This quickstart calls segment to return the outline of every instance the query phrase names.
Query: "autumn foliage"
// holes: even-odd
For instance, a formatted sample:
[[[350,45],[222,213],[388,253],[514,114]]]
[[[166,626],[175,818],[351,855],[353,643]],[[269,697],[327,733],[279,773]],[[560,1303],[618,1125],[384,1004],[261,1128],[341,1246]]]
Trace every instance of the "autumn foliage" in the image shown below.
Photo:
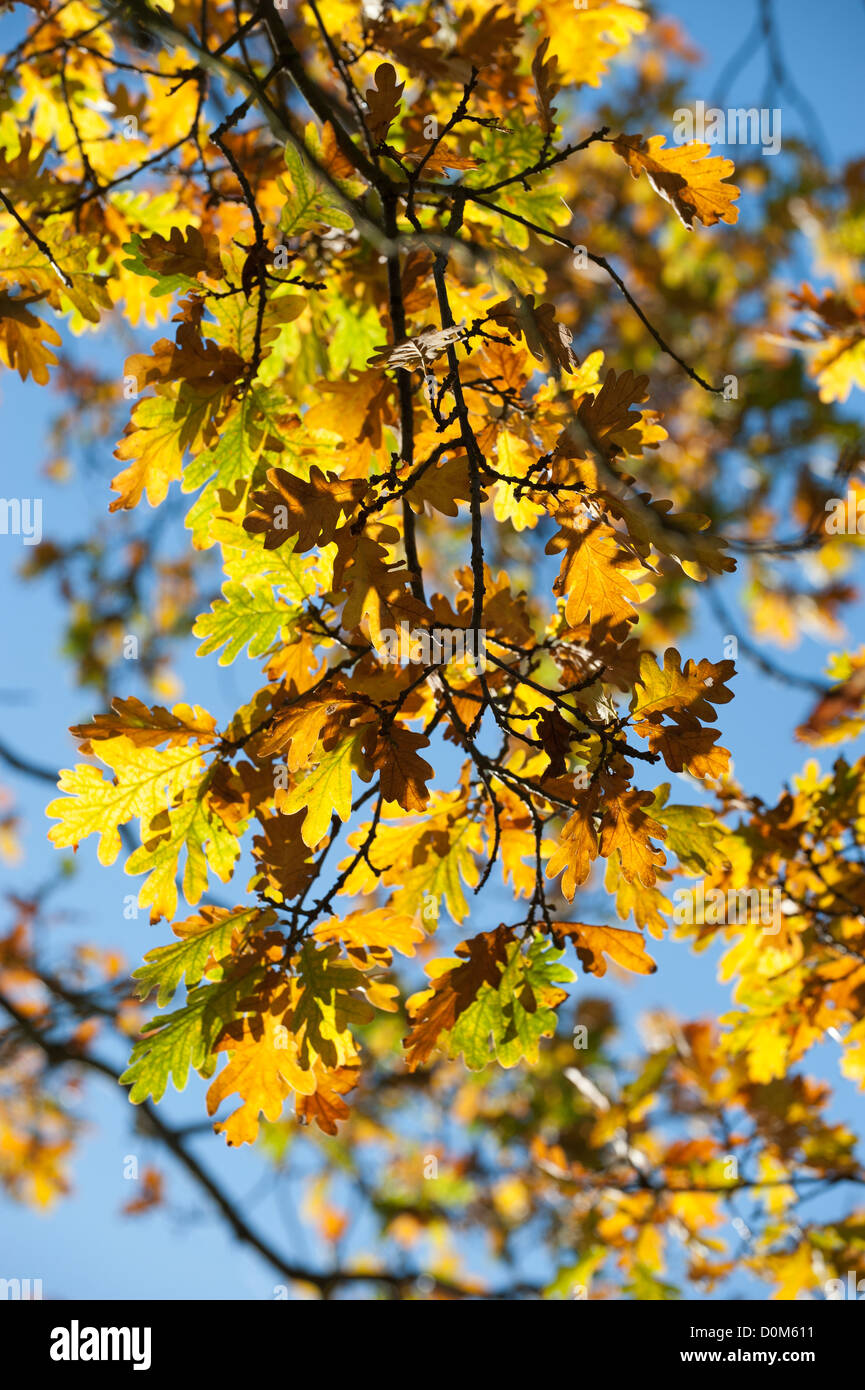
[[[49,972],[34,945],[40,904],[23,904],[0,948],[0,1000],[9,1015],[0,1132],[0,1175],[12,1191],[45,1201],[61,1190],[78,1123],[52,1091],[55,1065],[84,1068],[100,1049],[90,1018],[126,1037],[131,1054],[119,1082],[150,1110],[197,1072],[207,1113],[230,1146],[259,1143],[277,1164],[301,1142],[317,1145],[322,1179],[311,1215],[335,1241],[344,1229],[328,1184],[352,1181],[379,1223],[376,1249],[338,1267],[335,1283],[412,1294],[414,1273],[431,1275],[430,1293],[654,1298],[723,1289],[743,1273],[783,1299],[865,1264],[855,1135],[827,1115],[831,1095],[798,1066],[829,1030],[844,1045],[843,1075],[865,1083],[865,763],[831,747],[861,732],[864,653],[844,653],[804,699],[799,737],[831,757],[792,765],[789,786],[769,805],[733,769],[722,731],[743,656],[779,674],[771,647],[816,619],[840,635],[857,537],[824,531],[825,499],[861,487],[862,442],[845,401],[864,380],[865,312],[855,249],[865,228],[865,165],[834,179],[802,142],[788,153],[784,188],[757,151],[733,162],[668,134],[689,44],[676,27],[623,0],[501,0],[495,6],[167,3],[36,0],[5,65],[10,100],[2,107],[0,356],[22,378],[67,393],[53,434],[100,440],[98,495],[107,526],[87,576],[69,539],[53,534],[27,559],[30,576],[55,577],[69,606],[80,679],[100,695],[100,710],[71,728],[82,760],[62,771],[48,809],[52,845],[124,867],[160,941],[128,975],[98,954]],[[642,1058],[625,1062],[600,979],[629,972],[635,1009],[662,937],[693,945],[695,979],[718,942],[735,1003],[721,1021],[651,1019]],[[192,632],[201,664],[233,665],[244,702],[225,719],[177,698],[171,650]],[[674,912],[698,883],[703,894],[772,893],[784,906],[773,922]],[[427,1182],[422,1102],[460,1126],[461,1143],[434,1149],[441,1177]],[[832,293],[783,278],[804,222]],[[118,334],[123,370],[81,365],[76,335]],[[531,1220],[550,1264],[541,1283],[524,1279],[513,1242]],[[480,1226],[498,1274],[478,1282],[462,1238]],[[736,662],[698,622],[712,604],[741,641]],[[120,648],[126,632],[140,632],[143,659],[131,678]],[[480,658],[434,644],[441,632],[483,643]],[[389,660],[388,635],[404,632],[418,645],[406,660]],[[827,1215],[798,1204],[817,1189],[833,1196]],[[172,539],[169,559],[151,538],[161,515]],[[131,1212],[163,1200],[159,1174]],[[323,1288],[323,1275],[293,1268],[295,1281]],[[748,1240],[730,1229],[747,1199]],[[799,460],[832,456],[831,478]],[[412,1274],[392,1252],[414,1249]]]

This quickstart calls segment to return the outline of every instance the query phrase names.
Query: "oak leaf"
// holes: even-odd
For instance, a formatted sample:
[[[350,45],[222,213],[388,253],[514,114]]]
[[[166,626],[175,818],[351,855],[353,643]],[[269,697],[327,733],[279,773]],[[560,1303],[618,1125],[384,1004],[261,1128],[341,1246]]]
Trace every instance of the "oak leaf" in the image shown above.
[[[551,103],[562,86],[558,80],[558,63],[555,56],[548,57],[550,40],[547,36],[539,45],[532,62],[532,73],[535,80],[537,106],[542,128],[546,134],[551,134],[556,127],[556,110]]]
[[[512,941],[507,948],[507,960],[497,986],[484,981],[474,1002],[462,1012],[447,1036],[447,1052],[453,1058],[461,1053],[470,1070],[480,1070],[494,1058],[506,1069],[523,1061],[537,1063],[540,1039],[555,1032],[557,1020],[555,1010],[567,996],[560,984],[574,979],[571,970],[560,963],[561,951],[537,932],[526,948],[520,941]]]
[[[441,959],[426,967],[433,980],[432,988],[412,997],[407,1003],[412,1026],[404,1042],[409,1069],[413,1071],[430,1057],[442,1033],[453,1028],[458,1019],[475,1001],[483,985],[487,984],[497,991],[502,972],[507,964],[507,948],[513,938],[510,929],[499,927],[492,931],[480,933],[457,946],[455,954],[465,960]]]
[[[631,788],[607,798],[602,818],[600,837],[600,852],[605,858],[618,851],[622,873],[629,882],[637,881],[649,887],[654,885],[657,875],[657,868],[665,863],[665,854],[651,843],[652,838],[662,840],[666,837],[663,827],[648,814],[645,808],[653,803],[653,793]]]
[[[350,817],[352,798],[352,770],[367,782],[371,774],[361,751],[363,730],[348,734],[330,750],[323,751],[317,764],[305,777],[296,783],[282,804],[282,811],[287,814],[302,810],[306,812],[301,834],[304,842],[310,848],[317,848],[329,830],[333,816],[344,822]]]
[[[601,977],[606,973],[606,963],[602,957],[606,954],[621,967],[638,974],[652,974],[657,968],[655,962],[647,955],[643,938],[640,933],[617,928],[579,923],[557,923],[552,924],[556,941],[573,940],[585,972]]]
[[[392,725],[388,728],[373,732],[364,748],[370,763],[380,774],[380,789],[385,801],[398,803],[405,811],[424,811],[429,799],[429,793],[426,784],[434,775],[434,770],[419,754],[418,749],[429,746],[429,739],[424,735],[410,730],[400,725]]]
[[[673,715],[674,723],[664,725],[647,721],[637,727],[637,731],[646,738],[651,751],[662,755],[667,766],[673,772],[687,771],[696,778],[721,778],[729,770],[730,756],[728,749],[714,746],[721,733],[716,729],[707,728],[686,711],[676,711]]]
[[[254,535],[262,535],[265,549],[271,550],[283,545],[291,537],[296,536],[294,548],[298,553],[331,543],[342,516],[349,517],[366,486],[361,480],[341,478],[333,472],[324,473],[317,465],[312,465],[308,480],[295,476],[280,467],[268,472],[269,487],[266,491],[254,493],[251,499],[254,506],[243,522],[244,529]]]
[[[277,714],[270,728],[263,733],[258,743],[258,755],[268,758],[284,755],[287,768],[292,773],[306,766],[316,745],[325,730],[335,731],[342,722],[348,723],[353,713],[360,714],[365,707],[340,690],[320,687],[314,696],[302,700]]]
[[[603,441],[638,453],[641,446],[641,436],[635,428],[641,422],[641,413],[631,408],[632,404],[646,400],[647,377],[637,375],[629,370],[619,374],[610,368],[599,392],[585,396],[578,407],[578,420],[585,425],[591,440]]]
[[[307,1125],[313,1119],[323,1133],[333,1136],[338,1132],[338,1123],[348,1118],[349,1109],[342,1097],[358,1084],[360,1069],[358,1065],[326,1069],[317,1064],[313,1070],[316,1078],[316,1090],[309,1095],[298,1091],[295,1096],[295,1109],[299,1121]]]
[[[640,658],[640,672],[635,685],[631,706],[632,714],[641,719],[675,710],[686,710],[703,721],[715,720],[718,714],[712,706],[731,702],[733,694],[725,683],[735,674],[735,664],[730,659],[715,663],[703,658],[698,664],[688,658],[683,668],[681,655],[672,647],[665,651],[663,669],[659,666],[653,654],[645,651]]]
[[[23,382],[30,375],[37,384],[46,385],[50,378],[49,367],[57,364],[57,359],[50,349],[61,346],[62,339],[56,329],[31,312],[26,305],[36,300],[13,296],[3,289],[0,293],[0,353],[10,368],[16,368]]]
[[[535,304],[535,296],[530,294],[518,301],[512,297],[493,306],[488,315],[490,319],[506,328],[514,339],[524,338],[527,347],[537,361],[550,364],[565,371],[573,371],[578,363],[571,346],[571,333],[564,324],[557,320],[555,306],[550,303]]]
[[[207,1093],[207,1112],[212,1116],[224,1099],[234,1094],[241,1096],[242,1105],[227,1118],[215,1126],[217,1132],[223,1132],[230,1146],[254,1142],[258,1135],[260,1114],[273,1123],[279,1118],[286,1098],[291,1091],[309,1095],[316,1090],[315,1073],[299,1064],[297,1040],[273,1013],[266,1011],[246,1016],[236,1022],[229,1023],[215,1046],[215,1052],[229,1052],[227,1064],[212,1083]]]
[[[332,917],[321,923],[314,930],[314,937],[321,942],[341,941],[349,948],[371,948],[375,954],[383,952],[387,955],[394,949],[406,956],[414,956],[415,946],[424,940],[424,930],[416,925],[415,918],[405,913],[395,912],[387,907],[353,912],[344,918]]]
[[[190,226],[183,230],[176,226],[171,228],[167,238],[157,233],[138,239],[138,247],[142,260],[146,266],[160,277],[180,275],[195,278],[201,273],[214,280],[220,280],[223,274],[218,239],[214,233],[201,231],[198,227]]]
[[[546,553],[564,552],[559,575],[554,586],[555,593],[565,596],[565,616],[570,626],[577,626],[590,617],[594,626],[613,626],[624,621],[631,623],[637,620],[636,604],[641,598],[634,581],[644,573],[641,563],[625,550],[614,530],[601,523],[590,522],[582,529],[566,523],[548,543]]]
[[[614,150],[627,163],[635,179],[644,171],[655,190],[671,204],[685,226],[692,230],[696,219],[709,227],[720,221],[736,224],[739,210],[733,205],[741,192],[735,185],[723,182],[735,170],[732,161],[718,156],[707,158],[711,147],[698,141],[665,149],[665,135],[654,135],[645,142],[641,135],[620,135],[612,142]]]
[[[595,792],[584,794],[577,809],[567,822],[561,834],[560,840],[549,859],[546,869],[547,877],[554,877],[564,870],[561,886],[562,892],[569,901],[573,899],[576,888],[588,879],[592,863],[599,855],[599,838],[594,822],[594,815],[597,809],[597,797]]]
[[[200,421],[171,395],[162,393],[139,400],[134,408],[131,420],[115,451],[115,458],[131,463],[111,480],[111,489],[120,495],[110,503],[110,511],[135,508],[145,493],[150,506],[156,507],[166,498],[171,482],[181,479],[184,453],[197,434]]]
[[[381,63],[376,70],[373,85],[368,88],[365,95],[368,111],[367,123],[373,140],[378,143],[386,138],[390,125],[398,113],[405,84],[397,81],[396,71],[390,63]]]
[[[80,764],[73,770],[61,770],[57,788],[66,795],[51,802],[45,812],[59,821],[49,832],[49,839],[58,847],[77,847],[81,840],[92,834],[100,835],[98,854],[100,864],[113,864],[121,847],[119,827],[137,816],[145,826],[167,808],[184,789],[201,778],[202,764],[199,750],[181,746],[160,750],[137,747],[125,734],[102,740],[94,752],[115,776],[108,781],[99,769],[88,764]]]
[[[215,964],[231,952],[235,939],[265,928],[277,921],[273,911],[241,906],[231,909],[213,906],[203,906],[197,915],[173,925],[172,929],[178,941],[149,950],[144,957],[144,964],[133,972],[138,997],[144,999],[157,988],[157,1004],[160,1008],[167,1004],[183,981],[188,991],[199,984],[211,961]]]
[[[212,743],[216,737],[216,721],[202,707],[176,704],[171,712],[160,706],[149,708],[135,696],[126,698],[116,697],[111,701],[111,712],[107,714],[96,714],[90,722],[70,727],[70,731],[78,740],[99,741],[125,734],[137,747],[155,747],[164,742],[174,745],[193,741],[202,744]],[[82,751],[89,751],[82,744]]]

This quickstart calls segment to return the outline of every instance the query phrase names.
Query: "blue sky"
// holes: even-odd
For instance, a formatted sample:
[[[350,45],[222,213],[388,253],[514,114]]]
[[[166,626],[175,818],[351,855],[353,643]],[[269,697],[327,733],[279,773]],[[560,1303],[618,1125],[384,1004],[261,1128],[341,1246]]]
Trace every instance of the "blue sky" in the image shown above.
[[[121,1174],[126,1154],[149,1160],[147,1139],[131,1132],[135,1113],[109,1083],[89,1078],[82,1110],[93,1124],[74,1161],[74,1195],[42,1216],[0,1198],[0,1275],[42,1277],[46,1297],[186,1298],[259,1299],[272,1297],[277,1275],[230,1238],[174,1164],[165,1164],[170,1206],[142,1219],[121,1218],[119,1208],[135,1194]],[[60,658],[63,618],[50,582],[21,584],[14,573],[27,553],[17,537],[0,537],[0,691],[20,691],[19,702],[0,704],[0,738],[45,766],[69,766],[76,750],[66,728],[94,711],[98,698],[75,687],[68,664]],[[856,0],[825,0],[818,12],[811,0],[782,0],[777,5],[787,68],[818,114],[835,164],[861,153],[861,55],[865,48],[865,5]],[[96,515],[104,519],[113,467],[110,440],[100,450],[95,473],[82,471],[73,483],[59,488],[43,477],[46,395],[6,371],[0,380],[5,439],[2,494],[43,496],[45,535],[84,536]],[[808,755],[791,737],[808,706],[808,694],[771,683],[740,659],[735,702],[721,711],[724,739],[748,787],[771,800]],[[124,899],[138,884],[124,875],[120,863],[107,870],[97,864],[92,841],[78,852],[75,879],[53,902],[80,915],[51,925],[49,948],[60,953],[79,938],[121,947],[133,967],[144,951],[165,939],[166,928],[123,919]],[[299,1243],[293,1210],[303,1193],[275,1183],[270,1169],[255,1152],[227,1152],[222,1140],[206,1134],[195,1141],[197,1154],[242,1205],[250,1220],[293,1254],[314,1259],[323,1254],[311,1236],[308,1248]],[[655,976],[609,987],[630,1019],[650,1008],[665,1007],[686,1017],[717,1015],[729,1005],[729,989],[717,983],[712,956],[694,957],[684,945],[668,941],[651,947],[661,967]],[[754,0],[729,0],[724,5],[672,0],[663,8],[680,19],[707,59],[686,86],[686,100],[713,102],[716,77],[753,23]],[[23,868],[0,870],[0,892],[35,887],[56,870],[59,855],[47,844],[44,808],[50,789],[0,768],[0,783],[12,786],[26,817],[28,856]],[[228,670],[192,658],[192,643],[180,664],[186,696],[224,716],[246,696],[256,671],[241,660]],[[836,1085],[833,1114],[861,1132],[865,1126],[863,1096],[838,1073],[838,1048],[828,1043],[808,1056],[807,1068]],[[762,105],[766,59],[760,52],[746,64],[726,94],[727,105]],[[185,1095],[168,1094],[162,1110],[172,1124],[202,1119],[204,1084],[193,1079]],[[782,660],[805,674],[821,674],[829,647],[810,637]],[[723,634],[708,611],[685,654],[720,659]],[[801,116],[784,102],[784,132],[802,130]],[[105,356],[90,337],[78,344],[82,359]],[[858,614],[850,645],[865,641],[865,624]],[[117,1065],[126,1059],[102,1044],[101,1053]],[[674,788],[682,800],[692,799],[684,787]],[[861,412],[861,392],[850,403]]]

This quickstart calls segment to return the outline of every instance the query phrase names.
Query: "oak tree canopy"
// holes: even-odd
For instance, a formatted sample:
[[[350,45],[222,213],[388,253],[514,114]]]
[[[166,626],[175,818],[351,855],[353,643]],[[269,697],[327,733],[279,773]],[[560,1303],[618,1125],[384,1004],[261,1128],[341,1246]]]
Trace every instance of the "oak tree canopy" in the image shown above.
[[[57,584],[85,709],[48,808],[52,846],[123,867],[155,943],[131,968],[85,938],[65,967],[39,949],[44,896],[19,896],[0,944],[0,1008],[6,1011],[0,1103],[0,1179],[14,1195],[44,1204],[66,1191],[80,1119],[61,1078],[107,1070],[152,1119],[156,1141],[200,1175],[189,1140],[167,1121],[171,1091],[203,1077],[202,1108],[229,1146],[256,1144],[279,1167],[307,1145],[319,1167],[307,1214],[337,1252],[328,1271],[285,1254],[225,1199],[220,1212],[296,1290],[417,1297],[667,1297],[756,1287],[785,1299],[865,1267],[864,1171],[826,1084],[808,1078],[807,1053],[829,1035],[842,1047],[842,1085],[865,1083],[865,761],[847,748],[864,726],[865,650],[842,650],[859,532],[824,525],[831,502],[864,488],[856,389],[865,388],[865,162],[832,171],[806,139],[787,136],[779,160],[744,145],[735,161],[672,134],[693,52],[681,29],[626,0],[466,2],[31,0],[4,60],[0,131],[0,356],[8,369],[52,395],[51,476],[60,483],[86,449],[95,520],[89,538],[53,528],[23,561],[29,577]],[[602,982],[629,973],[635,1014],[661,938],[673,938],[697,978],[720,955],[733,1003],[721,1019],[651,1016],[637,1057]],[[755,766],[732,764],[723,731],[743,664],[756,662],[765,680],[754,726],[770,724],[773,681],[805,687],[786,788],[765,802]],[[202,669],[232,666],[240,704],[219,717],[173,663],[191,641]],[[834,633],[836,653],[822,681],[799,675],[782,647],[816,624]],[[348,1244],[347,1193],[377,1231],[363,1253]],[[518,1241],[529,1225],[549,1267],[544,1280],[525,1275]],[[153,1170],[131,1211],[163,1201],[163,1176]],[[471,1272],[478,1229],[494,1274]],[[40,762],[2,745],[9,772]],[[126,1046],[126,1070],[108,1065],[108,1039]]]

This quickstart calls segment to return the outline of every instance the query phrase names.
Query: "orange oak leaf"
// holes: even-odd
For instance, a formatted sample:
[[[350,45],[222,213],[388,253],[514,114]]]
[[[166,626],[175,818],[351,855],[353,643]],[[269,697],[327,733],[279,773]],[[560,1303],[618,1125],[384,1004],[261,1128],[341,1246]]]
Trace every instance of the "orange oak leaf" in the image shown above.
[[[124,1204],[122,1209],[125,1215],[139,1215],[150,1211],[162,1204],[164,1195],[164,1182],[162,1174],[155,1167],[148,1166],[143,1171],[140,1176],[141,1192],[136,1197]]]
[[[674,772],[686,771],[698,778],[720,778],[729,770],[730,756],[728,749],[714,746],[721,733],[716,729],[706,728],[692,715],[685,711],[674,712],[674,723],[666,725],[649,721],[636,726],[637,732],[647,739],[651,751],[661,753],[668,768]]]
[[[30,375],[35,382],[45,386],[50,380],[49,367],[57,364],[57,359],[50,349],[61,345],[62,339],[54,327],[30,312],[26,304],[32,300],[11,296],[4,289],[0,294],[0,354],[10,368],[16,368],[23,382]]]
[[[167,238],[157,233],[140,238],[139,245],[142,262],[158,276],[186,275],[193,278],[202,273],[215,280],[221,279],[223,273],[218,238],[214,233],[201,231],[198,227],[189,226],[183,230],[178,227],[172,227]]]
[[[547,58],[550,40],[549,37],[543,39],[536,50],[532,65],[532,71],[535,81],[537,104],[541,127],[547,135],[554,130],[556,122],[556,111],[552,103],[561,87],[558,77],[558,62],[555,56]]]
[[[567,769],[566,761],[569,755],[572,740],[579,737],[580,731],[567,721],[557,708],[544,710],[537,722],[536,730],[549,759],[549,774],[554,777],[563,776]]]
[[[666,836],[666,830],[642,809],[654,801],[653,793],[630,788],[607,799],[601,823],[600,852],[606,858],[618,850],[623,877],[630,882],[637,880],[647,886],[653,886],[656,880],[656,869],[667,861],[664,852],[651,844],[651,839],[663,840]]]
[[[796,729],[796,738],[806,742],[816,742],[832,731],[834,726],[846,716],[852,715],[860,710],[865,692],[865,664],[855,668],[850,676],[840,684],[831,688],[817,702],[805,722]]]
[[[152,384],[184,380],[194,384],[200,391],[209,388],[217,390],[229,385],[237,380],[243,370],[243,359],[233,348],[219,345],[210,339],[203,339],[195,324],[183,323],[178,329],[175,341],[160,339],[152,347],[150,353],[135,353],[126,358],[125,373],[135,381],[137,391]]]
[[[345,442],[347,449],[352,450],[364,442],[373,450],[381,449],[383,437],[383,427],[392,422],[392,413],[389,409],[389,399],[394,391],[394,382],[380,368],[353,372],[345,380],[317,382],[317,397],[304,417],[304,424],[309,430],[323,429],[338,434]]]
[[[307,1124],[314,1120],[317,1126],[325,1133],[332,1136],[338,1132],[338,1124],[348,1118],[349,1109],[342,1097],[348,1093],[359,1083],[360,1065],[345,1065],[332,1069],[324,1069],[318,1061],[313,1069],[316,1080],[316,1090],[309,1095],[299,1091],[295,1095],[295,1112],[300,1123]]]
[[[512,297],[493,306],[489,313],[489,318],[506,329],[515,340],[524,339],[527,347],[538,362],[549,363],[566,371],[573,371],[578,364],[571,345],[571,334],[567,327],[557,319],[555,307],[552,303],[535,304],[535,295],[529,294],[518,301]]]
[[[262,535],[265,550],[273,550],[282,545],[292,536],[296,536],[295,550],[300,553],[331,542],[342,517],[350,515],[365,488],[362,480],[341,478],[333,472],[324,473],[317,465],[312,465],[308,481],[293,475],[280,467],[268,471],[269,489],[251,495],[254,507],[244,519],[243,526],[248,533]]]
[[[655,972],[658,966],[646,953],[644,939],[640,933],[619,928],[579,923],[565,923],[555,922],[552,928],[557,944],[562,945],[567,938],[573,940],[585,972],[601,977],[606,973],[605,954],[622,967],[634,973],[647,975]]]
[[[631,409],[632,403],[645,401],[647,395],[648,377],[638,376],[629,369],[620,375],[610,368],[599,392],[595,395],[587,394],[578,407],[578,420],[585,425],[592,441],[606,442],[623,447],[630,447],[638,453],[641,443],[640,433],[633,428],[641,422],[641,412]]]
[[[283,755],[289,772],[297,771],[306,765],[318,740],[324,735],[335,736],[343,726],[349,722],[354,713],[363,713],[365,706],[345,694],[341,689],[320,687],[315,695],[292,705],[277,716],[269,729],[263,733],[258,744],[258,754],[268,758]]]
[[[216,720],[199,706],[177,704],[171,712],[159,705],[150,709],[135,696],[126,698],[116,697],[111,701],[111,713],[98,714],[89,722],[71,726],[70,731],[76,738],[90,742],[125,735],[138,747],[155,747],[165,742],[172,745],[193,741],[204,744],[212,743],[216,736]],[[82,745],[82,752],[89,751]]]
[[[289,901],[303,893],[315,876],[316,870],[315,862],[302,838],[302,830],[305,814],[303,810],[290,814],[279,813],[269,817],[259,810],[258,814],[262,827],[261,833],[253,838],[252,850],[258,870],[252,885],[264,888],[270,897],[280,901]]]
[[[561,885],[562,893],[570,902],[573,898],[577,887],[588,879],[592,863],[599,855],[599,840],[593,818],[597,805],[597,794],[587,792],[581,800],[580,806],[565,824],[560,839],[547,864],[546,873],[548,877],[555,877],[564,870]]]

